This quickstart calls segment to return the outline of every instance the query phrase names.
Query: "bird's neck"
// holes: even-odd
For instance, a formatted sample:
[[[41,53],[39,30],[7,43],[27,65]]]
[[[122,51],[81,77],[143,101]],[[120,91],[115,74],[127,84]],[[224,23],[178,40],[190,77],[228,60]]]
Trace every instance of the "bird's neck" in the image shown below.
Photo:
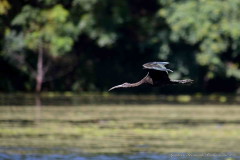
[[[192,83],[188,80],[170,80],[170,83],[173,84],[187,84]]]
[[[129,82],[128,87],[136,87],[144,83],[143,82],[141,79],[141,81],[134,83],[130,83]]]
[[[148,75],[150,74],[148,73],[147,73],[147,74],[144,78],[139,81],[135,83],[129,83],[129,86],[127,87],[136,87],[141,85],[145,83],[153,84],[151,77],[150,79]]]

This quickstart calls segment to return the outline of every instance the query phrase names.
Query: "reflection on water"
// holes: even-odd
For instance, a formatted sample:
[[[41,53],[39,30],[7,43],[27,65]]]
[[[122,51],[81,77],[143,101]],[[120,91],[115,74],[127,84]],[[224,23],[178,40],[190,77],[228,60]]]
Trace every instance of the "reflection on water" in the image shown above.
[[[72,94],[68,95],[48,94],[46,95],[42,94],[40,99],[36,98],[34,94],[0,94],[0,106],[7,105],[33,105],[37,104],[48,105],[71,105],[73,106],[85,104],[240,104],[240,96],[238,95],[232,96],[234,95],[197,95],[199,94],[193,95],[116,95],[112,94],[98,95],[74,95]]]

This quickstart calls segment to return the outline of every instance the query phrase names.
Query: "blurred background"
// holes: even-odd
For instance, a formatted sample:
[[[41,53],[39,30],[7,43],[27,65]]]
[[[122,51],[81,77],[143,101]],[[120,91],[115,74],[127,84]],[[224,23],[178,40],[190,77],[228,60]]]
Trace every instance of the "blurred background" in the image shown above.
[[[130,0],[74,0],[70,1],[60,0],[0,0],[0,127],[0,158],[14,159],[26,156],[56,156],[61,159],[70,159],[78,157],[80,153],[90,159],[138,159],[171,158],[170,153],[232,153],[232,155],[215,156],[215,159],[234,159],[233,153],[238,152],[240,137],[239,117],[240,109],[240,0],[234,0]],[[175,72],[170,74],[170,78],[175,79],[191,78],[196,82],[190,86],[169,86],[158,88],[153,88],[146,86],[128,89],[120,89],[109,93],[108,89],[113,86],[125,82],[136,82],[145,76],[147,72],[142,69],[142,64],[153,61],[166,61],[171,62],[167,67]],[[107,154],[117,154],[118,156],[108,157]]]
[[[126,1],[94,0],[82,0],[64,1],[58,0],[16,1],[0,0],[1,44],[1,54],[0,61],[1,73],[0,90],[6,92],[26,91],[31,92],[37,90],[50,91],[103,92],[115,84],[127,81],[135,81],[142,77],[146,74],[141,65],[146,62],[157,61],[167,61],[171,63],[168,67],[175,71],[170,77],[177,78],[193,78],[197,84],[189,89],[178,91],[188,93],[202,92],[206,93],[215,92],[234,93],[238,92],[240,75],[239,64],[240,59],[239,48],[240,29],[239,16],[239,0],[227,1],[208,1],[202,0],[194,2],[190,1],[156,0],[145,1],[141,0]],[[138,92],[175,93],[179,90],[169,88],[163,92],[158,90],[135,90],[130,92]]]

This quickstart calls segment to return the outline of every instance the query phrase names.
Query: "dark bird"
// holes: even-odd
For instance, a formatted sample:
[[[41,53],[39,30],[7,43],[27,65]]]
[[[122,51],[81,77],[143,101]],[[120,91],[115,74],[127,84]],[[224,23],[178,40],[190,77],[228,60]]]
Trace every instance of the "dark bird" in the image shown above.
[[[118,88],[124,88],[135,87],[139,86],[143,84],[149,84],[153,86],[158,86],[174,84],[190,84],[194,81],[190,79],[180,80],[173,80],[169,78],[168,73],[169,72],[174,72],[171,70],[166,68],[165,65],[170,64],[167,62],[148,62],[150,63],[143,64],[143,69],[149,70],[146,76],[141,80],[139,82],[133,83],[127,83],[127,82],[120,85],[115,86],[109,89],[109,91]]]

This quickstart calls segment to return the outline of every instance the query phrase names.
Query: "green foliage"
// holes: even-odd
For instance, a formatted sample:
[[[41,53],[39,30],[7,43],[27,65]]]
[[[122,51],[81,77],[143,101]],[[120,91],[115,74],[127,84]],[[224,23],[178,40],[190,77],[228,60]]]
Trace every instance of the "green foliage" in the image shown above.
[[[197,45],[198,49],[192,52],[196,52],[196,59],[198,63],[202,66],[207,66],[209,71],[208,74],[209,78],[213,78],[216,74],[224,76],[223,72],[225,72],[225,75],[239,78],[240,72],[240,65],[238,60],[237,62],[237,57],[239,57],[240,39],[240,25],[239,21],[240,9],[240,1],[236,0],[228,0],[224,1],[214,0],[209,1],[209,0],[192,1],[190,0],[183,1],[163,0],[159,2],[163,4],[163,8],[159,10],[159,16],[164,17],[166,20],[171,30],[170,39],[173,42],[178,43],[183,40],[190,45]]]
[[[84,0],[76,0],[73,2],[73,6],[81,9],[83,13],[83,14],[80,15],[78,26],[79,30],[83,33],[86,33],[91,39],[96,40],[98,46],[102,47],[109,46],[110,46],[115,43],[118,36],[117,30],[119,26],[120,25],[124,23],[128,17],[128,7],[126,1],[115,1],[107,0],[103,1],[91,0],[90,1]]]
[[[41,9],[32,7],[27,5],[28,6],[24,6],[20,14],[15,17],[12,22],[12,25],[18,26],[22,27],[22,29],[24,36],[24,40],[26,44],[26,47],[34,51],[38,49],[40,44],[43,43],[44,47],[48,52],[51,56],[57,56],[62,55],[70,51],[74,42],[74,37],[75,39],[77,34],[76,29],[72,22],[68,21],[69,14],[68,10],[67,10],[61,5],[56,5],[52,8],[48,9]]]
[[[10,60],[12,65],[16,65],[17,62],[22,64],[21,70],[29,74],[31,68],[36,69],[37,53],[41,47],[44,51],[44,67],[48,68],[47,63],[57,66],[68,66],[75,70],[69,74],[67,79],[61,78],[53,83],[47,84],[46,90],[103,91],[118,83],[122,83],[124,76],[124,81],[132,82],[136,81],[144,76],[141,70],[141,64],[151,61],[168,61],[171,63],[169,67],[175,71],[169,76],[172,78],[190,78],[195,79],[197,84],[196,90],[203,91],[204,87],[209,86],[211,79],[219,81],[219,77],[223,81],[217,85],[221,87],[223,82],[230,81],[231,89],[225,89],[232,92],[237,90],[240,77],[240,56],[239,52],[240,46],[240,25],[239,21],[240,9],[240,1],[236,0],[200,0],[196,1],[188,0],[138,0],[134,1],[122,0],[117,1],[111,0],[76,0],[70,1],[56,0],[16,1],[0,0],[0,19],[1,29],[0,50],[5,59]],[[57,70],[61,70],[66,67],[54,69],[47,75],[52,75]],[[146,89],[136,89],[135,92],[144,92]],[[25,86],[32,86],[33,82],[26,82]],[[176,93],[177,89],[173,88],[172,92]],[[27,60],[30,64],[23,64]],[[65,60],[64,62],[59,60],[61,58]],[[73,60],[79,63],[73,63]],[[154,91],[158,92],[158,88]],[[65,58],[67,55],[69,59]]]
[[[9,4],[8,0],[0,0],[0,15],[3,15],[7,13],[10,8],[10,4]]]

